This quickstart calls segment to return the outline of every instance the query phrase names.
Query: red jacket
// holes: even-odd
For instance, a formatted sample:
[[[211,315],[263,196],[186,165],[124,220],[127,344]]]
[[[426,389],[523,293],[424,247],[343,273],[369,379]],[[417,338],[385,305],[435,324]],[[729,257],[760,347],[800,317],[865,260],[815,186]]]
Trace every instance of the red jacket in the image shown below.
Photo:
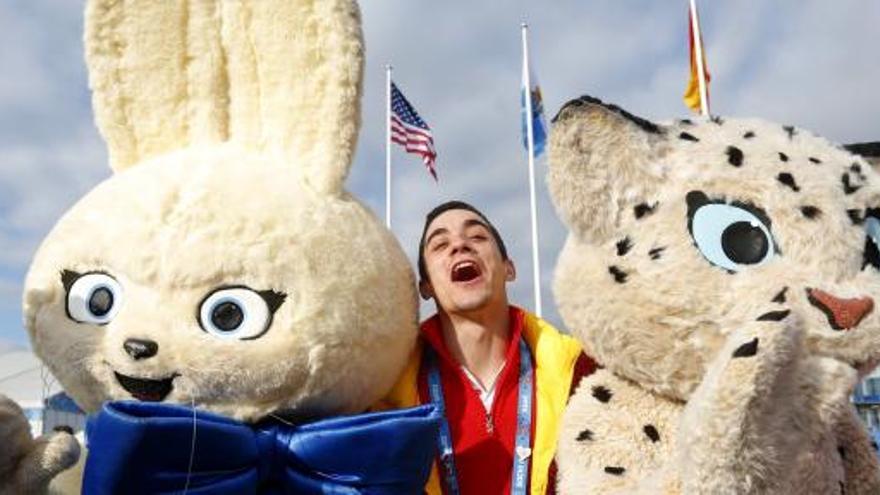
[[[533,355],[533,367],[532,450],[530,461],[530,495],[555,494],[555,464],[552,460],[562,412],[567,400],[580,378],[593,372],[596,364],[582,352],[574,339],[558,332],[548,324],[518,308],[510,306],[511,331],[504,368],[498,378],[493,405],[488,415],[478,393],[447,349],[443,340],[438,317],[434,317],[422,323],[422,339],[417,354],[386,402],[385,407],[405,407],[430,402],[427,386],[427,367],[422,365],[423,345],[429,345],[436,351],[455,456],[455,464],[462,495],[505,494],[510,492],[515,436],[519,365],[519,340],[523,335]],[[426,490],[429,494],[441,493],[436,470]]]

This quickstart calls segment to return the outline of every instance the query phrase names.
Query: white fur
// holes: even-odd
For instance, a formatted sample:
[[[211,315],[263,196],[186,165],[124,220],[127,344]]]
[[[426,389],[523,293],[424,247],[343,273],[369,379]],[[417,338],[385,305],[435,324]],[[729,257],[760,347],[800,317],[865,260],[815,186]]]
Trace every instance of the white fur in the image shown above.
[[[370,211],[341,188],[355,150],[359,121],[363,52],[359,11],[354,0],[167,1],[139,0],[90,0],[86,12],[86,48],[97,123],[108,144],[115,175],[96,187],[67,212],[42,243],[26,279],[23,316],[35,350],[78,404],[92,413],[106,400],[132,398],[113,374],[156,379],[177,375],[166,401],[193,405],[248,422],[279,411],[303,419],[361,412],[388,392],[405,364],[417,337],[417,301],[411,267],[393,236]],[[255,340],[222,340],[202,330],[198,318],[200,302],[224,285],[285,294],[266,334]],[[84,273],[99,271],[114,277],[124,291],[115,318],[104,326],[76,322],[67,315],[63,270]],[[156,356],[136,361],[122,347],[131,339],[148,339],[159,345]]]

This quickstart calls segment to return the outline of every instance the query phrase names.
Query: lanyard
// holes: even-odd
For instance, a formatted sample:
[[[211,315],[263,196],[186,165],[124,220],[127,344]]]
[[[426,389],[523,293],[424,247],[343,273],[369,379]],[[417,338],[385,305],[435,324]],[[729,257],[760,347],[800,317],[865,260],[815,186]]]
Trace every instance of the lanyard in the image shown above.
[[[512,476],[511,495],[525,495],[529,479],[528,460],[531,454],[532,392],[533,388],[531,351],[522,338],[519,343],[520,357],[519,382],[517,413],[517,424]],[[436,353],[430,346],[426,346],[428,365],[428,386],[431,402],[438,408],[442,418],[438,441],[439,454],[447,493],[451,495],[460,495],[460,492],[454,460],[454,453],[449,425],[446,416],[445,404]]]

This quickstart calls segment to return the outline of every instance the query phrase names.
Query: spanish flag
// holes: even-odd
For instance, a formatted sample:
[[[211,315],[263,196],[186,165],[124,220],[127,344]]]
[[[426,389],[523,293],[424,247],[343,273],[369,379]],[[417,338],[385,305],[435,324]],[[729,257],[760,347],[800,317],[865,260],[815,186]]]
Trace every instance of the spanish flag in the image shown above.
[[[694,0],[691,0],[689,15],[690,78],[683,98],[686,105],[695,111],[705,115],[709,115],[709,83],[711,79],[706,60],[699,23],[699,18]],[[706,97],[703,103],[703,93]]]

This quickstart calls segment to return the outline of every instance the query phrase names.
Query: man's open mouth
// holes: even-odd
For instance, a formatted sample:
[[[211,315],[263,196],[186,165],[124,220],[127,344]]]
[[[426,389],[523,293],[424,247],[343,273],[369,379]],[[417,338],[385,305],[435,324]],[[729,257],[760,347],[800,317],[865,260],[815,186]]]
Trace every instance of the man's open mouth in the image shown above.
[[[453,265],[451,273],[451,280],[454,282],[468,282],[477,278],[482,274],[479,267],[475,262],[467,260],[459,262]]]
[[[147,402],[161,402],[169,395],[173,388],[173,379],[180,375],[175,374],[167,378],[159,380],[136,378],[114,372],[116,378],[119,384],[136,399]]]

